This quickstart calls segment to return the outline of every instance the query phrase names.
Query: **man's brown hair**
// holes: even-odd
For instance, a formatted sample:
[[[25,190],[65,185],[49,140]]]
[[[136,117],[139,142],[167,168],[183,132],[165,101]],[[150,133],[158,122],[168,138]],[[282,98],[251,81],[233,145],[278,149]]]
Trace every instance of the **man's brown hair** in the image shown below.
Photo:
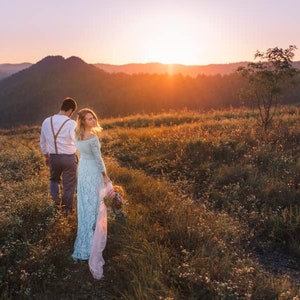
[[[77,109],[77,105],[76,101],[72,98],[70,97],[66,97],[68,98],[65,98],[61,106],[61,110],[63,111],[67,111],[71,109],[74,111]]]

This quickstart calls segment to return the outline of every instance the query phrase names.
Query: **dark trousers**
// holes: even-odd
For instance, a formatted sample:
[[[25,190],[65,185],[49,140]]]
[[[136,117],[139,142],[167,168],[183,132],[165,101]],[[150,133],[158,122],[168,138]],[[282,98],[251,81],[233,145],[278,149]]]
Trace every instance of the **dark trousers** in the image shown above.
[[[56,202],[60,202],[61,199],[62,207],[68,212],[72,212],[73,208],[73,203],[74,195],[77,183],[77,170],[78,160],[76,154],[50,154],[50,191],[52,199]],[[60,191],[60,185],[62,182],[62,191]],[[61,192],[62,196],[60,197]]]

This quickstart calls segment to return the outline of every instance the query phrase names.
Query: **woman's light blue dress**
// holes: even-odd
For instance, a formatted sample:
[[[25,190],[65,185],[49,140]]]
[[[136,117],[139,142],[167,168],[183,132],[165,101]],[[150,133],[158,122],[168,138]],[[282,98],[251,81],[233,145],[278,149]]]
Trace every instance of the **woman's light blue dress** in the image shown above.
[[[102,172],[107,172],[101,154],[101,148],[99,140],[97,136],[96,136],[88,140],[82,140],[75,142],[80,156],[78,168],[77,199],[77,210],[78,224],[77,235],[72,256],[76,260],[87,260],[89,259],[97,217],[99,209],[100,203],[102,201],[100,192],[103,187],[103,177]]]

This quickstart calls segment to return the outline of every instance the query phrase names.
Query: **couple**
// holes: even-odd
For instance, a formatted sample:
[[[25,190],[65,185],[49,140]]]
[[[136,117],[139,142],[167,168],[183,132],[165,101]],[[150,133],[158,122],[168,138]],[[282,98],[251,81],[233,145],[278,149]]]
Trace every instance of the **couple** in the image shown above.
[[[103,270],[104,260],[102,256],[102,252],[105,248],[107,235],[107,211],[103,199],[105,187],[109,181],[101,154],[101,149],[99,141],[98,134],[102,129],[99,124],[97,116],[91,109],[87,108],[81,109],[78,113],[76,122],[70,119],[77,107],[76,101],[70,97],[63,100],[59,113],[45,119],[42,125],[40,140],[41,151],[45,155],[46,163],[50,168],[50,190],[51,196],[54,202],[61,205],[66,215],[72,213],[73,207],[73,201],[76,185],[77,183],[77,210],[78,224],[77,235],[72,256],[74,260],[89,260],[89,266],[94,278],[99,279],[103,276]],[[62,198],[60,201],[60,183],[62,177]],[[76,151],[78,150],[80,157],[77,170],[77,160]]]

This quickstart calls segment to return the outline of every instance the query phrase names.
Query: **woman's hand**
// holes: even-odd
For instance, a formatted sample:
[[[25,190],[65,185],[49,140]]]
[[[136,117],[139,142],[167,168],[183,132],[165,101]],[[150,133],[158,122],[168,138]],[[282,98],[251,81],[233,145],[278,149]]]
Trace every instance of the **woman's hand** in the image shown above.
[[[105,185],[106,185],[110,182],[110,178],[108,177],[106,173],[103,172],[102,174],[103,176],[103,180]]]

